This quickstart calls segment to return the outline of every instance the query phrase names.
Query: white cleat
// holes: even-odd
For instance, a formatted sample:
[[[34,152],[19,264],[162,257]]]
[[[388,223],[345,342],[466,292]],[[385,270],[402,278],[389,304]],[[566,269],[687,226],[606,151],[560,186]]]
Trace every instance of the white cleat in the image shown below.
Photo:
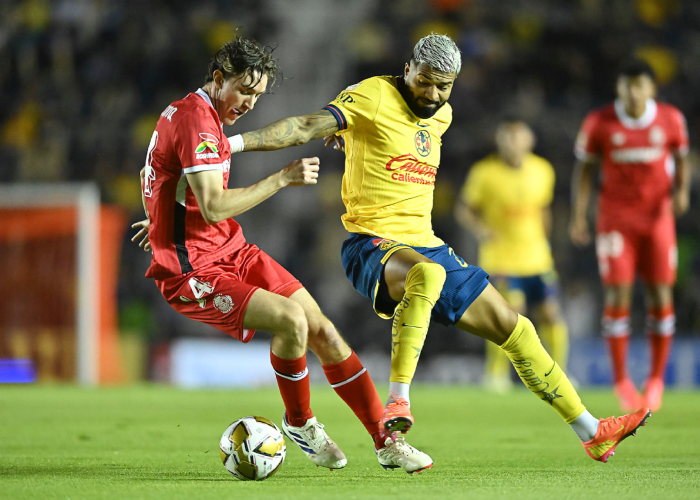
[[[300,427],[291,426],[284,415],[282,423],[282,429],[285,435],[292,441],[297,444],[306,455],[315,465],[332,469],[340,469],[346,466],[347,460],[344,454],[332,439],[331,439],[324,430],[324,424],[318,423],[315,417],[308,419],[304,426]]]
[[[386,447],[376,451],[377,457],[380,464],[385,469],[393,469],[401,467],[409,474],[418,473],[424,470],[432,467],[433,463],[431,457],[408,444],[403,436],[400,435],[394,440],[390,437],[385,440]]]

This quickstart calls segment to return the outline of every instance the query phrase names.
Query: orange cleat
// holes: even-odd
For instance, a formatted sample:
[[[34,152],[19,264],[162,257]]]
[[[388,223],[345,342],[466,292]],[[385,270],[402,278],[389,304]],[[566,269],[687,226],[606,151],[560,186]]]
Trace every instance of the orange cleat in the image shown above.
[[[609,457],[613,455],[616,447],[620,442],[629,436],[635,436],[638,428],[645,425],[647,418],[651,416],[651,411],[647,408],[642,408],[635,412],[621,417],[611,417],[599,420],[599,426],[595,436],[592,440],[582,443],[584,448],[590,457],[598,461],[606,463]]]
[[[662,405],[662,398],[664,390],[664,380],[656,377],[648,379],[645,385],[645,389],[642,401],[643,406],[649,407],[651,411],[656,411],[660,409]]]
[[[631,379],[626,378],[621,381],[614,384],[614,392],[618,399],[622,411],[627,412],[631,412],[639,409],[641,405],[640,396],[634,384]]]
[[[404,434],[410,429],[414,422],[414,420],[410,412],[409,402],[402,398],[398,397],[395,393],[390,393],[393,402],[387,404],[384,410],[381,422],[385,430],[390,433],[396,432],[400,432]]]

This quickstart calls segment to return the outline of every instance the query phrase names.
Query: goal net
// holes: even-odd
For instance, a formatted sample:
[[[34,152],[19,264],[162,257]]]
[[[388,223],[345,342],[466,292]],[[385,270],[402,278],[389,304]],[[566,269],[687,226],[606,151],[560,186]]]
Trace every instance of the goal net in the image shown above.
[[[3,362],[4,382],[12,382],[12,366],[15,362],[26,378],[28,363],[33,377],[39,381],[76,380],[85,386],[120,381],[123,376],[119,354],[116,313],[116,292],[119,257],[126,219],[119,209],[101,206],[97,186],[91,183],[73,184],[22,184],[0,185],[0,325],[0,358]]]

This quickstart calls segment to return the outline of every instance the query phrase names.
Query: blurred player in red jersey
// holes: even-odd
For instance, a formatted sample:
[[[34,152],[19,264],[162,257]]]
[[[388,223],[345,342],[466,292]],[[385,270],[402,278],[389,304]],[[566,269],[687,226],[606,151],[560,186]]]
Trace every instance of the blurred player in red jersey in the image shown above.
[[[311,411],[306,351],[307,346],[318,356],[329,382],[362,422],[373,439],[376,451],[388,447],[380,423],[383,407],[371,378],[359,360],[299,281],[256,246],[246,242],[240,227],[233,217],[254,207],[284,187],[316,184],[320,165],[317,157],[298,160],[248,188],[227,189],[231,159],[230,146],[222,125],[231,125],[253,108],[257,100],[278,75],[277,64],[269,52],[251,39],[240,38],[223,46],[213,58],[203,87],[168,106],[161,115],[149,146],[145,166],[141,173],[146,220],[135,224],[140,230],[132,240],[142,239],[139,245],[152,250],[152,261],[146,276],[154,279],[164,297],[175,310],[192,319],[211,325],[245,343],[250,341],[256,329],[272,332],[271,361],[286,410],[282,425],[285,434],[300,447],[314,464],[332,469],[343,468],[347,462],[341,450],[328,436]],[[413,471],[413,466],[397,451],[391,466]]]
[[[688,140],[685,120],[678,108],[655,100],[656,88],[654,72],[646,62],[632,59],[620,68],[617,83],[617,101],[591,113],[584,120],[576,145],[577,162],[572,185],[574,200],[570,231],[571,240],[578,245],[587,245],[591,240],[586,215],[591,193],[592,175],[598,163],[602,163],[602,179],[596,235],[596,250],[605,293],[605,305],[602,327],[612,358],[615,392],[624,411],[647,405],[652,411],[661,407],[665,370],[675,328],[672,288],[676,279],[677,252],[674,216],[681,216],[689,208],[690,168],[687,158]],[[627,373],[626,360],[629,335],[629,317],[633,284],[638,272],[646,288],[647,326],[651,349],[651,367],[641,398]]]

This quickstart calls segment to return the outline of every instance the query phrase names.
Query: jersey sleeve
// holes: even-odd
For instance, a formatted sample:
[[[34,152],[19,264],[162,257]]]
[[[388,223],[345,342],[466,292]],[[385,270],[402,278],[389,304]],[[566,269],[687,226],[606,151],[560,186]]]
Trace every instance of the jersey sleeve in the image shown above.
[[[461,191],[460,197],[463,202],[470,207],[479,208],[484,204],[484,198],[483,194],[484,190],[484,182],[485,178],[483,174],[483,168],[481,168],[479,163],[476,163],[470,170]]]
[[[601,155],[601,145],[598,136],[598,128],[599,120],[598,113],[592,112],[585,119],[579,132],[576,140],[575,151],[576,158],[582,161],[598,159]]]
[[[224,148],[220,143],[221,131],[217,122],[211,114],[199,112],[195,109],[183,116],[178,123],[173,138],[173,146],[180,160],[184,173],[187,174],[210,170],[225,170],[222,156]]]
[[[445,103],[445,104],[438,112],[434,117],[437,121],[438,135],[441,138],[450,126],[452,121],[453,116],[453,112],[451,107],[449,103]]]
[[[339,133],[349,130],[362,127],[373,122],[377,114],[381,100],[382,91],[380,82],[378,78],[370,78],[359,83],[348,87],[343,91],[327,106],[323,108],[331,112],[337,120],[339,128]]]
[[[541,198],[542,207],[547,207],[552,203],[554,195],[555,181],[555,172],[554,168],[550,162],[543,158],[541,159],[543,171],[542,200]]]
[[[671,114],[671,124],[672,130],[670,132],[669,146],[673,153],[679,154],[684,157],[688,152],[689,148],[689,144],[687,126],[685,118],[681,111],[674,107]]]

